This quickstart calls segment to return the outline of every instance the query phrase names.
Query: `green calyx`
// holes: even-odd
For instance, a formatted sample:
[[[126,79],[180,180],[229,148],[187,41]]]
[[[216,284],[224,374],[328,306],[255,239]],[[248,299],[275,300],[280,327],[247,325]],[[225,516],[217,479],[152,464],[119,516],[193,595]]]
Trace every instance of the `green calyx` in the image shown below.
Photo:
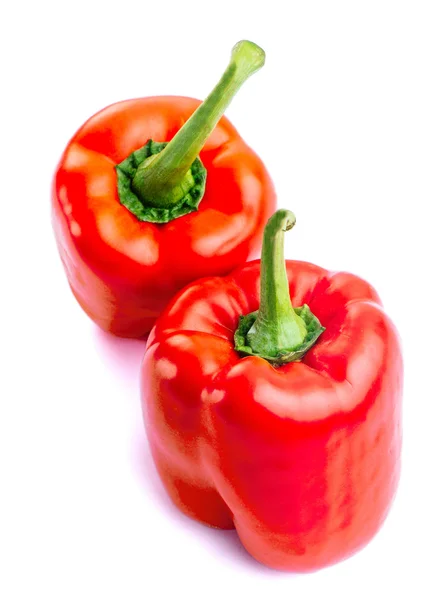
[[[244,355],[260,356],[277,366],[291,362],[296,362],[301,360],[305,354],[316,342],[318,338],[325,329],[321,325],[319,320],[313,315],[307,304],[300,307],[294,308],[295,313],[302,321],[302,327],[305,331],[304,337],[294,350],[273,356],[262,355],[257,353],[248,345],[247,336],[248,333],[257,319],[258,311],[240,317],[239,324],[234,336],[235,348],[238,352]]]
[[[118,183],[118,193],[121,203],[140,220],[163,223],[196,210],[205,192],[206,170],[199,158],[199,154],[233,97],[248,78],[263,66],[265,58],[264,51],[254,43],[244,40],[237,43],[233,48],[230,62],[217,85],[176,134],[169,143],[158,143],[151,140],[143,147],[134,152],[116,167]]]
[[[204,194],[206,177],[206,170],[201,161],[198,157],[194,160],[183,181],[183,186],[179,185],[172,189],[172,195],[176,197],[177,201],[165,207],[160,207],[144,203],[133,190],[132,183],[139,166],[148,162],[154,156],[158,154],[167,146],[166,142],[161,143],[149,140],[145,145],[129,155],[126,159],[116,166],[118,193],[120,202],[141,221],[157,223],[166,223],[172,220],[197,210],[200,202]]]
[[[276,366],[302,360],[305,354],[316,342],[325,329],[307,305],[295,308],[291,305],[284,255],[284,233],[295,225],[295,216],[291,211],[279,210],[269,219],[264,232],[261,262],[261,291],[260,306],[258,311],[240,317],[239,324],[234,336],[235,349],[243,355],[259,356]]]

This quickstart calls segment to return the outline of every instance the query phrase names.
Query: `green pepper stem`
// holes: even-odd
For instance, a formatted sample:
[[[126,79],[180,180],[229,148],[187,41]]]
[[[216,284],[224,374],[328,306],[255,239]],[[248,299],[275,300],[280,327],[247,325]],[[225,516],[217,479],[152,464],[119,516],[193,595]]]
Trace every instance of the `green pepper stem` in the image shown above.
[[[277,211],[269,220],[264,231],[261,261],[261,287],[260,306],[256,320],[247,334],[247,339],[253,352],[259,355],[272,357],[294,351],[304,340],[308,331],[302,318],[296,314],[291,302],[284,255],[284,232],[289,230],[295,225],[296,219],[294,214],[290,211],[281,209]]]
[[[159,207],[167,207],[177,203],[180,196],[178,192],[179,188],[185,193],[190,186],[187,176],[191,166],[236,93],[247,79],[264,65],[265,57],[264,51],[252,42],[242,40],[233,47],[230,63],[215,88],[197,109],[169,143],[163,151],[143,162],[138,168],[132,182],[132,187],[142,202]]]

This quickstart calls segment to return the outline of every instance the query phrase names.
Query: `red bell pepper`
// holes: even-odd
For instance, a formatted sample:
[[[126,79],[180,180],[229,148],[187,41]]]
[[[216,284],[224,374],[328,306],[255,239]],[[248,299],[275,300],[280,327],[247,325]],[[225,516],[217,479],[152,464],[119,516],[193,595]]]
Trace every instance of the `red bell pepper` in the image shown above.
[[[273,568],[292,571],[311,571],[341,560],[365,545],[379,528],[388,511],[397,486],[400,469],[402,362],[398,336],[374,289],[362,279],[344,272],[333,273],[307,262],[287,261],[283,258],[283,232],[294,225],[294,214],[281,209],[271,218],[265,230],[262,260],[249,263],[227,277],[205,278],[184,288],[163,314],[150,334],[142,368],[142,397],[145,425],[153,456],[162,481],[176,506],[189,516],[211,526],[226,529],[235,527],[244,546],[257,560]]]
[[[251,42],[241,41],[234,47],[230,64],[217,85],[204,102],[182,97],[153,97],[120,102],[101,111],[83,125],[68,144],[55,174],[53,190],[53,223],[59,250],[72,291],[83,309],[100,327],[117,335],[138,337],[148,332],[169,299],[186,284],[202,276],[227,274],[254,254],[260,246],[262,229],[275,206],[275,194],[271,180],[261,160],[243,141],[235,129],[222,114],[234,95],[246,79],[264,64],[264,51]]]

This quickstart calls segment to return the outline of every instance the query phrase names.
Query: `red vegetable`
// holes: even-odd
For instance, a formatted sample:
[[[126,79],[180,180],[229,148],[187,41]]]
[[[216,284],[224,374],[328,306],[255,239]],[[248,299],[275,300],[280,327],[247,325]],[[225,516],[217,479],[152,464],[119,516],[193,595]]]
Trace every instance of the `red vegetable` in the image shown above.
[[[219,83],[203,104],[191,98],[173,97],[152,97],[117,103],[101,111],[83,125],[68,144],[55,174],[53,197],[53,222],[59,250],[72,291],[86,313],[102,328],[118,335],[138,337],[148,332],[169,299],[184,285],[202,276],[227,274],[259,249],[262,228],[275,207],[275,195],[270,177],[257,155],[245,144],[229,121],[221,116],[233,96],[247,78],[264,64],[264,52],[253,43],[244,41],[235,46],[230,63]]]
[[[273,568],[294,571],[311,571],[343,559],[367,543],[383,522],[396,490],[400,470],[402,361],[397,333],[370,284],[348,273],[332,273],[308,263],[287,260],[285,272],[283,256],[283,231],[295,224],[291,212],[280,210],[270,220],[265,232],[261,263],[253,261],[226,278],[207,278],[188,286],[172,302],[151,333],[142,367],[142,396],[145,425],[157,469],[173,502],[186,514],[211,526],[227,529],[235,527],[246,549],[259,561]]]

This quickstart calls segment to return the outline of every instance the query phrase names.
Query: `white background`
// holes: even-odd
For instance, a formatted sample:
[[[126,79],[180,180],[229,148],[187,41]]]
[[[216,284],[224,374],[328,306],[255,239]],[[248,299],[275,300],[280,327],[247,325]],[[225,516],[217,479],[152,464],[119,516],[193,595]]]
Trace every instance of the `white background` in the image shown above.
[[[275,1],[101,2],[10,2],[2,10],[0,39],[2,62],[0,145],[2,171],[0,235],[1,252],[0,557],[0,598],[80,599],[213,598],[352,599],[421,597],[433,600],[446,598],[444,574],[446,524],[445,453],[446,392],[445,295],[446,107],[446,4],[442,1]],[[335,270],[349,270],[369,280],[378,290],[403,339],[405,362],[404,430],[404,467],[398,495],[385,526],[368,547],[344,563],[311,575],[280,574],[258,565],[242,548],[235,533],[210,530],[182,516],[171,505],[158,480],[146,446],[140,411],[138,376],[144,343],[119,340],[99,331],[80,310],[71,295],[58,258],[50,224],[50,182],[55,165],[70,136],[93,113],[116,100],[147,95],[174,94],[204,98],[225,68],[233,43],[247,37],[266,49],[266,67],[247,82],[226,114],[266,163],[276,184],[280,206],[295,210],[299,224],[287,238],[287,257],[305,259]]]

